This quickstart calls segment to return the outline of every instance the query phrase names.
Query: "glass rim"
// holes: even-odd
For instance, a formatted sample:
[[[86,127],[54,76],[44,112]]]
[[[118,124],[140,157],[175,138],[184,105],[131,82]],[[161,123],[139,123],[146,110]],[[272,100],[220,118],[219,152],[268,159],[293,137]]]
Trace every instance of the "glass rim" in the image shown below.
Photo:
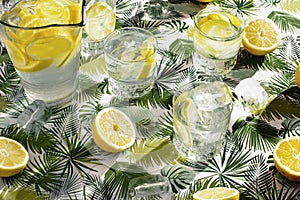
[[[236,12],[237,13],[233,15],[239,18],[238,19],[241,21],[242,26],[239,31],[239,29],[238,28],[238,33],[232,36],[226,37],[217,37],[208,35],[201,31],[197,25],[197,19],[201,16],[205,17],[206,15],[204,14],[208,14],[213,13],[213,14],[222,13],[228,13],[232,15],[234,13],[230,12],[230,9],[221,7],[216,7],[209,7],[202,10],[197,13],[194,18],[194,24],[198,33],[210,39],[220,41],[229,41],[238,38],[243,32],[245,28],[245,21],[240,13]]]
[[[33,27],[25,27],[11,24],[4,21],[0,19],[0,24],[4,25],[11,28],[26,30],[35,30],[48,28],[53,27],[83,27],[85,25],[84,20],[85,11],[84,8],[85,4],[85,0],[82,0],[77,4],[81,5],[81,21],[77,23],[69,24],[59,24],[61,23],[54,24],[54,23],[46,25]],[[17,4],[21,1],[19,1],[15,3],[11,9]],[[3,15],[5,13],[4,11]]]
[[[157,53],[157,47],[158,43],[156,38],[153,33],[146,29],[137,27],[125,27],[123,28],[117,29],[112,32],[104,39],[103,46],[105,56],[107,56],[111,59],[115,61],[117,61],[121,63],[137,63],[145,60],[153,56]],[[124,61],[114,57],[111,53],[112,52],[107,52],[107,46],[110,41],[112,41],[113,37],[114,37],[121,34],[131,33],[129,32],[141,32],[148,35],[147,40],[148,38],[152,38],[154,39],[153,46],[153,53],[141,59],[135,60],[128,60]]]

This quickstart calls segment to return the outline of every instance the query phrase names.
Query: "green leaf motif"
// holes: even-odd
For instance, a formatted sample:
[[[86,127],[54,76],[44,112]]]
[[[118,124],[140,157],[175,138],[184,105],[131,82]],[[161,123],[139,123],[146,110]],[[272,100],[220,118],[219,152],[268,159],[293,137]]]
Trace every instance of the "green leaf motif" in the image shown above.
[[[15,70],[14,71],[14,66],[10,63],[6,64],[4,62],[1,66],[0,64],[0,96],[9,94],[13,93],[19,87],[20,80]]]
[[[206,161],[197,162],[184,159],[180,159],[179,162],[187,166],[192,168],[196,173],[195,180],[207,181],[207,187],[232,187],[240,189],[242,184],[245,180],[244,176],[248,166],[253,158],[255,156],[251,154],[251,151],[241,149],[233,143],[228,138],[223,149],[220,154],[210,160]]]
[[[172,186],[173,191],[174,193],[178,193],[180,190],[184,189],[193,183],[193,182],[195,175],[190,169],[184,166],[177,164],[172,166],[167,166],[162,169],[161,172],[162,175],[168,177]]]
[[[285,119],[282,123],[283,129],[281,130],[283,134],[283,138],[285,138],[293,136],[300,136],[300,118],[293,118],[291,119]]]
[[[106,199],[129,199],[129,186],[130,182],[132,179],[144,176],[149,175],[143,168],[135,165],[121,162],[117,162],[105,173],[103,183],[103,188],[102,192],[104,196],[105,194]]]
[[[178,20],[173,20],[169,22],[167,22],[164,24],[162,26],[167,28],[171,30],[181,32],[181,33],[188,29],[189,26],[188,26],[186,22]]]
[[[272,121],[279,120],[287,118],[292,118],[299,117],[300,109],[300,107],[296,104],[292,103],[289,101],[287,99],[284,95],[280,95],[274,99],[268,106],[264,111],[261,116],[261,119],[268,121]]]
[[[192,54],[194,50],[193,41],[184,39],[176,39],[169,47],[171,52],[175,54],[181,60],[185,60],[192,56]]]
[[[269,14],[268,18],[269,18],[275,22],[275,23],[283,32],[290,33],[294,34],[299,33],[300,27],[300,19],[288,13],[280,11],[273,11]]]
[[[298,0],[281,0],[280,3],[281,9],[288,12],[293,12],[295,13],[300,12],[300,1]]]
[[[255,151],[260,150],[264,152],[272,151],[279,140],[278,134],[279,130],[263,121],[255,118],[250,118],[250,117],[245,120],[241,120],[236,122],[233,126],[233,134],[232,138],[233,142],[239,146],[240,148],[245,149],[253,150]]]
[[[253,15],[257,8],[256,8],[253,0],[224,0],[222,1],[217,1],[216,3],[220,4],[220,6],[227,8],[234,9],[241,13],[245,15]]]
[[[250,198],[255,199],[259,199],[259,195],[266,192],[267,191],[272,187],[273,181],[273,177],[270,171],[269,172],[269,167],[267,164],[265,156],[262,154],[258,154],[260,155],[255,156],[253,160],[249,163],[248,169],[245,173],[245,177],[246,181],[244,183],[244,188],[243,193]]]
[[[104,199],[104,195],[102,193],[103,188],[103,184],[100,176],[96,175],[88,174],[83,178],[83,182],[88,189],[86,193],[87,197],[90,199]]]
[[[145,167],[145,168],[157,166],[162,166],[166,164],[169,164],[174,163],[178,156],[178,152],[176,150],[174,146],[170,141],[169,139],[145,139],[138,141],[130,148],[130,152],[129,156],[130,162],[133,162]]]

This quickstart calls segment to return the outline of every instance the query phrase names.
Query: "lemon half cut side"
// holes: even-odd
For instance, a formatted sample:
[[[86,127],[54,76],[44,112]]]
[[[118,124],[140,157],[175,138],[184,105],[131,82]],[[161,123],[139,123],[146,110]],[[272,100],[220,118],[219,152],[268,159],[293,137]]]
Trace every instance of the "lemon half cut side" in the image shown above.
[[[105,108],[98,113],[95,118],[92,127],[92,133],[93,139],[97,146],[98,146],[105,151],[110,152],[119,152],[124,150],[132,146],[135,141],[136,137],[136,131],[133,123],[129,117],[125,113],[118,109],[113,107]]]
[[[275,50],[279,45],[281,38],[280,32],[278,28],[273,21],[267,18],[254,18],[249,20],[247,24],[243,33],[242,40],[245,49],[250,53],[254,55],[261,56],[268,54]]]
[[[239,191],[233,188],[220,187],[216,187],[214,188],[210,188],[199,191],[194,194],[193,195],[193,200],[239,200]]]
[[[300,138],[299,136],[296,136],[292,137],[286,138],[278,142],[276,146],[275,147],[273,154],[274,163],[279,172],[283,175],[288,179],[294,181],[300,181]]]
[[[9,177],[15,175],[19,173],[26,167],[29,160],[29,155],[26,149],[18,142],[12,139],[0,136],[0,177]]]

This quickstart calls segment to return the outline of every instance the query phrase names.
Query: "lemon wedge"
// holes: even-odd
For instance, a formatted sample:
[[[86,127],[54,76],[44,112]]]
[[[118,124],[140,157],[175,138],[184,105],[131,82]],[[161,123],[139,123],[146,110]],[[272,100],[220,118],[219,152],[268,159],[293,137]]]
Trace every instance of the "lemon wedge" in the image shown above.
[[[136,58],[136,60],[140,60],[145,59],[144,65],[143,66],[136,78],[136,80],[142,80],[148,77],[150,74],[154,65],[155,60],[156,56],[155,50],[154,48],[155,42],[154,38],[148,38],[143,42],[141,47],[140,49],[140,53],[141,55]]]
[[[103,150],[109,152],[119,152],[124,150],[132,146],[135,141],[136,135],[136,131],[134,126],[132,122],[128,116],[124,113],[118,109],[113,107],[109,107],[102,110],[97,114],[94,120],[92,127],[92,134],[94,142]]]
[[[25,168],[27,164],[29,159],[29,155],[26,149],[18,142],[14,140],[4,137],[0,137],[0,177],[9,177],[15,175],[19,173]]]
[[[183,92],[177,99],[174,104],[173,120],[173,124],[175,128],[177,134],[179,138],[183,143],[189,147],[193,146],[193,140],[192,136],[190,132],[190,123],[189,123],[193,114],[196,114],[193,112],[197,111],[196,105],[194,103],[188,96],[188,92]]]

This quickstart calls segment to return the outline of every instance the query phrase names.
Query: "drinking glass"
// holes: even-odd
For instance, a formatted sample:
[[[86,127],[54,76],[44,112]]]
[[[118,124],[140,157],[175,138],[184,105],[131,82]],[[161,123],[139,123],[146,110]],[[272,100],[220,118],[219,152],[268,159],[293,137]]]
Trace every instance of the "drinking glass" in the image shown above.
[[[91,0],[86,4],[85,12],[86,16],[82,42],[81,61],[81,69],[87,68],[90,66],[95,66],[101,73],[105,68],[104,62],[103,41],[115,28],[116,18],[116,0]]]
[[[154,76],[156,69],[156,65],[155,61],[156,57],[157,42],[155,36],[147,30],[140,28],[132,27],[130,28],[124,28],[116,30],[105,39],[104,44],[104,49],[105,59],[109,82],[112,92],[129,98],[135,98],[143,96],[153,88]]]
[[[197,68],[200,73],[207,75],[225,75],[233,68],[236,63],[237,54],[240,48],[242,39],[242,33],[244,29],[244,21],[241,15],[237,13],[227,9],[218,7],[208,7],[200,11],[195,17],[195,24],[194,39],[193,37],[195,51],[193,59],[195,67]]]
[[[62,103],[71,99],[77,86],[77,82],[79,65],[79,59],[83,18],[82,14],[83,4],[80,0],[67,1],[61,0],[54,1],[48,0],[38,0],[34,1],[20,1],[1,16],[0,34],[10,57],[19,76],[23,87],[27,96],[33,100],[39,99],[44,101],[51,105]]]
[[[175,133],[173,140],[174,145],[181,155],[189,159],[199,161],[204,161],[213,157],[219,152],[222,147],[228,127],[232,108],[232,94],[230,89],[223,81],[215,81],[211,82],[203,82],[191,83],[181,86],[176,92],[173,99],[173,122]]]

